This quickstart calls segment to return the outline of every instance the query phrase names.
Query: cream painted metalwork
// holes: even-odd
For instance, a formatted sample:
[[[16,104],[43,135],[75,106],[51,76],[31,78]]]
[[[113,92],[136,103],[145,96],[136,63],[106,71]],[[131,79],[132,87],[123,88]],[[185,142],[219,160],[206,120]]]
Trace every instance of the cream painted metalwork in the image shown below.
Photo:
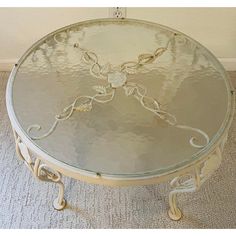
[[[177,207],[176,200],[177,194],[181,193],[197,191],[200,187],[214,172],[220,165],[222,158],[220,147],[217,147],[215,151],[211,154],[209,156],[207,160],[203,163],[197,165],[190,173],[182,175],[179,176],[174,178],[170,183],[172,190],[169,195],[169,202],[170,208],[168,212],[169,216],[172,220],[179,220],[182,216],[181,210]]]
[[[18,155],[24,162],[31,172],[37,179],[58,184],[59,190],[58,197],[54,200],[53,205],[55,209],[60,210],[66,206],[66,202],[64,198],[64,185],[62,182],[62,175],[91,183],[113,186],[125,186],[155,184],[165,181],[173,180],[170,183],[172,189],[169,195],[169,202],[170,208],[168,213],[171,220],[179,220],[183,214],[177,206],[177,194],[196,191],[219,166],[222,158],[222,153],[224,145],[227,139],[228,131],[233,117],[235,94],[229,82],[226,83],[228,100],[228,111],[223,129],[217,135],[214,139],[210,140],[207,134],[203,131],[199,129],[177,123],[175,116],[162,109],[160,102],[153,98],[148,96],[146,87],[139,83],[135,83],[134,78],[128,80],[127,75],[135,75],[136,71],[143,69],[144,64],[151,64],[160,56],[167,51],[170,41],[168,42],[166,47],[158,48],[151,54],[145,53],[139,55],[137,61],[130,61],[122,63],[119,67],[113,68],[109,62],[103,66],[98,63],[98,57],[94,52],[81,48],[78,42],[71,44],[70,46],[82,52],[82,60],[89,66],[90,74],[94,77],[107,82],[106,86],[97,85],[92,88],[97,92],[92,96],[83,95],[76,98],[71,104],[65,107],[61,113],[55,116],[55,121],[51,127],[47,132],[40,136],[32,135],[32,129],[38,130],[42,127],[38,125],[31,125],[26,132],[21,126],[16,116],[13,105],[12,90],[15,76],[21,64],[32,50],[35,50],[36,46],[43,42],[46,42],[47,38],[52,36],[57,43],[63,46],[63,42],[59,37],[61,29],[50,34],[42,39],[29,49],[15,66],[10,76],[7,88],[6,100],[8,113],[12,126],[16,144],[16,151]],[[205,144],[197,144],[194,137],[190,138],[190,143],[191,147],[200,149],[199,155],[188,162],[162,173],[157,173],[127,176],[128,175],[115,175],[95,172],[78,168],[64,162],[58,160],[43,150],[33,141],[42,139],[50,135],[56,128],[57,124],[70,118],[75,111],[83,112],[87,112],[91,110],[95,102],[100,103],[107,103],[114,99],[116,89],[122,88],[126,96],[132,97],[138,100],[143,108],[151,112],[171,126],[178,128],[195,132],[201,135],[205,140]],[[41,50],[50,65],[49,55],[41,48]],[[37,62],[37,57],[34,52],[32,60]],[[131,20],[133,22],[139,23],[145,21]],[[176,59],[173,55],[172,61],[174,64]],[[84,37],[82,32],[79,39]],[[174,34],[172,39],[179,36]],[[175,51],[175,46],[170,49]],[[192,63],[196,62],[195,56]],[[97,20],[91,20],[92,24]],[[224,75],[226,81],[228,75]],[[98,21],[107,21],[107,19],[100,20]],[[188,74],[188,67],[185,73]]]
[[[23,143],[21,139],[15,131],[13,130],[16,146],[16,151],[20,159],[23,160],[26,165],[33,175],[38,179],[42,181],[48,182],[52,182],[58,184],[59,190],[58,197],[54,200],[53,205],[53,207],[57,210],[61,210],[66,206],[66,202],[64,198],[63,199],[64,193],[64,185],[62,181],[61,180],[62,176],[61,175],[58,171],[56,171],[45,164],[44,165],[38,157],[35,158],[35,161],[33,161],[32,154],[30,154],[28,147]]]
[[[198,133],[205,138],[205,145],[200,145],[195,143],[197,137],[191,137],[189,141],[190,145],[196,148],[202,148],[209,143],[209,137],[205,132],[199,129],[185,125],[178,124],[175,116],[167,112],[161,108],[161,104],[155,99],[147,95],[147,89],[142,84],[138,84],[134,82],[127,81],[127,74],[135,74],[146,65],[152,63],[166,51],[171,43],[174,51],[175,39],[177,37],[185,43],[186,39],[176,33],[174,33],[172,37],[168,41],[165,47],[157,48],[152,54],[148,53],[139,54],[137,61],[130,61],[122,63],[120,66],[115,67],[109,63],[108,63],[103,66],[99,63],[97,54],[93,52],[81,47],[79,42],[68,45],[80,50],[82,54],[81,59],[90,66],[90,74],[98,79],[106,80],[109,84],[105,86],[98,85],[93,87],[97,93],[93,96],[79,96],[68,106],[63,109],[62,113],[55,116],[55,121],[48,132],[40,136],[35,136],[30,133],[35,129],[39,131],[42,127],[38,124],[30,125],[27,130],[30,137],[34,140],[39,140],[48,136],[54,132],[58,123],[67,120],[72,116],[74,111],[87,112],[93,108],[93,102],[104,103],[110,102],[114,98],[115,90],[121,87],[123,88],[127,97],[131,95],[138,100],[143,107],[156,115],[160,119],[177,128],[193,131]],[[68,34],[64,32],[62,41],[57,39],[57,33],[53,37],[56,43],[65,45]],[[84,32],[82,31],[80,39],[84,37]],[[130,80],[134,80],[136,78],[131,78]],[[46,53],[43,54],[48,58]],[[155,38],[159,38],[157,34]],[[175,58],[173,58],[174,62]]]
[[[168,214],[171,219],[176,221],[181,219],[182,215],[181,210],[177,206],[177,194],[197,191],[200,187],[219,167],[222,160],[222,153],[225,142],[226,144],[228,133],[214,150],[214,151],[207,156],[205,160],[195,164],[192,168],[188,168],[185,170],[175,173],[174,174],[178,177],[173,178],[170,183],[172,189],[169,195],[169,204],[170,208]],[[64,209],[66,205],[66,201],[64,198],[64,185],[61,180],[61,173],[45,164],[41,164],[41,160],[37,157],[33,163],[31,155],[28,148],[22,141],[15,131],[13,130],[14,135],[16,144],[16,151],[21,160],[23,160],[26,165],[30,170],[35,177],[43,181],[57,183],[59,187],[59,191],[58,196],[53,202],[53,206],[56,210],[60,210]],[[99,180],[95,182],[88,177],[82,180],[99,184],[105,184],[110,186],[123,185],[136,185],[143,184],[142,181],[134,181],[130,182],[126,181],[122,184],[122,180],[117,180],[121,183],[117,184],[116,180],[112,181],[104,182],[100,180],[101,176],[99,176]],[[169,174],[169,176],[151,179],[146,179],[145,184],[151,184],[160,182],[172,178],[173,174]],[[81,177],[76,177],[79,179]]]

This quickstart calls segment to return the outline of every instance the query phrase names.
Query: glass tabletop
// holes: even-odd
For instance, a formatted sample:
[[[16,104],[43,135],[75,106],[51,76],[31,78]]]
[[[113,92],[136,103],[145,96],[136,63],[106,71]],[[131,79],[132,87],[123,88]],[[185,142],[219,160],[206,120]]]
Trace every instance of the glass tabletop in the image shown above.
[[[212,54],[197,42],[182,33],[160,25],[143,21],[127,19],[104,19],[83,22],[65,27],[50,34],[39,41],[25,54],[19,63],[11,87],[13,108],[18,124],[27,137],[44,152],[57,160],[82,170],[113,175],[140,175],[164,172],[192,162],[203,155],[214,143],[226,127],[231,109],[230,89],[224,69]]]

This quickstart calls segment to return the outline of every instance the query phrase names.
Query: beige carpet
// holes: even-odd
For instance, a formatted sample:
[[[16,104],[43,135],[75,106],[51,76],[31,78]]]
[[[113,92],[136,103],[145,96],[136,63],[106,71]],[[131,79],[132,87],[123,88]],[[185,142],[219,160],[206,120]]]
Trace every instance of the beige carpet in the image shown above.
[[[0,228],[236,228],[236,123],[234,122],[231,128],[228,142],[224,154],[224,159],[220,169],[202,186],[201,190],[195,193],[183,194],[179,196],[180,205],[184,213],[182,220],[178,222],[174,222],[169,219],[166,212],[168,208],[168,194],[169,188],[168,184],[135,187],[119,188],[114,188],[92,185],[66,178],[65,179],[66,192],[65,196],[69,204],[67,208],[63,211],[55,211],[52,207],[52,200],[56,197],[57,187],[53,184],[40,182],[34,179],[22,162],[18,160],[15,153],[13,137],[5,105],[5,89],[9,73],[0,72],[0,189]],[[236,74],[234,76],[236,80]]]

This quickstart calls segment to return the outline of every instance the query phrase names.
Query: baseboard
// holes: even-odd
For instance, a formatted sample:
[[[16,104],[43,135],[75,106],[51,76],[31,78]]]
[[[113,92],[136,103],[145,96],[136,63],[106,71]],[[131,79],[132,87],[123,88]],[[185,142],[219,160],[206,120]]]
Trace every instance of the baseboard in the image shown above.
[[[219,62],[220,61],[227,71],[236,71],[236,58],[218,58]],[[11,70],[16,62],[17,62],[18,59],[11,59],[7,60],[0,60],[0,71],[11,71]]]
[[[218,58],[218,59],[227,71],[236,71],[236,58]]]
[[[11,71],[14,65],[18,60],[19,59],[10,59],[8,60],[0,60],[0,71]]]

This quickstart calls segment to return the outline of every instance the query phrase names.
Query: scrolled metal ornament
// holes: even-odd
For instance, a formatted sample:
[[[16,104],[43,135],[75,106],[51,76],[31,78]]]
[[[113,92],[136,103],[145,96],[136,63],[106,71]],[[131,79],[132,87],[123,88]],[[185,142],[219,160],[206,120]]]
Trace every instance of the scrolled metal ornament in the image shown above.
[[[65,107],[61,113],[56,115],[55,117],[55,121],[54,122],[48,131],[42,135],[38,136],[36,136],[32,135],[33,130],[39,131],[42,127],[38,124],[30,125],[27,130],[28,133],[33,140],[39,140],[44,138],[48,136],[53,133],[57,126],[59,122],[65,121],[71,117],[74,111],[85,112],[87,112],[91,110],[93,106],[94,101],[100,103],[106,103],[112,100],[114,96],[115,92],[115,90],[109,87],[95,86],[94,89],[98,92],[93,96],[78,96],[69,106]]]
[[[205,142],[203,145],[197,144],[196,142],[197,138],[195,137],[191,137],[189,141],[190,145],[193,147],[198,148],[202,148],[209,143],[209,138],[207,134],[203,131],[197,128],[195,128],[185,125],[178,124],[177,121],[176,117],[170,113],[166,111],[161,109],[161,105],[157,100],[152,97],[147,96],[147,89],[142,85],[135,83],[134,83],[129,82],[124,86],[123,87],[127,96],[133,95],[141,104],[146,110],[148,110],[153,113],[161,119],[168,123],[168,124],[177,128],[182,129],[193,131],[199,134],[204,138]]]
[[[181,219],[182,215],[181,211],[177,205],[177,194],[181,193],[192,192],[197,191],[204,182],[213,174],[216,169],[218,169],[222,160],[222,154],[220,149],[220,145],[213,151],[215,152],[211,153],[205,161],[197,165],[193,170],[189,172],[174,178],[170,183],[172,189],[170,193],[169,194],[169,204],[170,208],[169,209],[168,214],[171,219],[176,221]]]
[[[60,210],[64,209],[66,205],[66,201],[64,198],[64,185],[60,178],[62,178],[61,174],[57,171],[51,168],[47,165],[43,163],[42,164],[40,159],[36,157],[34,162],[32,156],[29,151],[27,147],[15,131],[13,130],[16,146],[16,152],[21,160],[23,160],[25,164],[31,172],[35,178],[45,182],[50,182],[55,183],[59,186],[59,190],[58,197],[54,200],[53,205],[53,206],[56,210]]]
[[[53,202],[53,206],[56,210],[60,210],[64,209],[66,205],[66,201],[64,198],[64,185],[62,181],[61,180],[62,177],[60,173],[59,172],[52,169],[45,164],[40,164],[40,161],[38,161],[35,165],[35,171],[37,175],[38,179],[39,179],[43,181],[55,183],[58,185],[59,189],[58,196]]]
[[[55,116],[55,121],[46,133],[36,136],[32,134],[33,130],[38,131],[42,128],[39,124],[29,125],[27,132],[33,140],[37,140],[45,138],[52,134],[56,128],[59,122],[64,121],[70,118],[74,111],[87,112],[93,108],[93,102],[106,103],[112,100],[115,94],[115,89],[123,88],[126,95],[131,97],[131,95],[139,101],[143,108],[155,114],[160,119],[164,121],[168,124],[174,127],[195,132],[202,136],[206,142],[203,144],[196,143],[197,139],[196,137],[191,137],[189,141],[190,145],[195,148],[202,148],[209,143],[209,138],[207,134],[200,129],[178,123],[176,117],[172,114],[162,109],[160,102],[153,98],[147,95],[147,88],[140,84],[129,81],[136,78],[128,78],[128,75],[134,75],[139,72],[139,70],[149,64],[153,63],[168,50],[169,46],[179,34],[174,34],[168,41],[165,47],[160,47],[154,50],[153,53],[143,53],[139,55],[136,60],[125,62],[118,66],[114,67],[109,63],[102,65],[99,62],[97,54],[90,50],[81,47],[80,42],[73,43],[73,47],[79,50],[81,54],[81,60],[87,65],[89,65],[89,70],[91,75],[96,78],[106,80],[107,84],[105,87],[100,85],[94,86],[97,93],[93,96],[86,96],[88,95],[79,96],[59,114]],[[68,38],[68,34],[54,35],[54,39],[59,45],[64,44]]]

